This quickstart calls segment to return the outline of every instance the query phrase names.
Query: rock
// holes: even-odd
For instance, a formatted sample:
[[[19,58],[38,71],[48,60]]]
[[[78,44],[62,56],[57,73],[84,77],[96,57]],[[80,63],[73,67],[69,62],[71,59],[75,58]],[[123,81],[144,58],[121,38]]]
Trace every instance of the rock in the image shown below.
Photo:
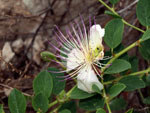
[[[15,54],[12,50],[9,42],[6,42],[3,47],[2,52],[2,56],[5,61],[8,62],[13,58]]]
[[[24,45],[24,44],[23,40],[19,38],[20,39],[18,39],[12,43],[12,45],[14,52],[19,53],[20,53]]]
[[[22,0],[22,1],[27,8],[31,13],[33,15],[37,15],[41,13],[43,11],[48,8],[49,5],[48,0]]]
[[[15,54],[12,50],[9,42],[6,42],[3,47],[2,52],[2,57],[4,61],[9,62],[14,56]],[[3,70],[7,67],[6,66],[5,62],[2,62],[0,65],[2,70]]]
[[[44,48],[44,46],[43,41],[41,36],[37,36],[33,45],[33,59],[39,66],[41,62],[41,58],[40,53]]]

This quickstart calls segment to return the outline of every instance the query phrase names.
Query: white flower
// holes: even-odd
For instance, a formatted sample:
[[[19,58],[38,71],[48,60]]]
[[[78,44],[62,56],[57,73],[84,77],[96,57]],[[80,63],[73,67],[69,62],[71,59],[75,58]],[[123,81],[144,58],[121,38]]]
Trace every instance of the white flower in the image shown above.
[[[83,32],[77,23],[78,28],[78,32],[72,25],[72,27],[74,34],[72,34],[68,29],[67,32],[67,36],[64,36],[58,29],[59,33],[58,35],[56,32],[57,38],[57,42],[59,42],[60,46],[63,47],[63,50],[58,48],[51,44],[53,47],[61,53],[65,55],[65,56],[56,55],[56,57],[58,57],[64,61],[66,62],[66,68],[65,72],[69,73],[66,77],[65,79],[75,78],[76,76],[77,80],[77,87],[82,90],[87,92],[90,93],[94,92],[92,89],[92,85],[94,84],[98,85],[97,86],[100,90],[103,89],[103,86],[99,80],[97,76],[98,74],[100,77],[100,71],[99,67],[103,67],[101,66],[105,64],[103,64],[98,61],[103,60],[104,56],[104,48],[102,44],[102,40],[105,32],[105,30],[101,28],[101,26],[97,24],[90,27],[90,31],[88,35],[87,36],[87,32],[84,23],[83,24]]]

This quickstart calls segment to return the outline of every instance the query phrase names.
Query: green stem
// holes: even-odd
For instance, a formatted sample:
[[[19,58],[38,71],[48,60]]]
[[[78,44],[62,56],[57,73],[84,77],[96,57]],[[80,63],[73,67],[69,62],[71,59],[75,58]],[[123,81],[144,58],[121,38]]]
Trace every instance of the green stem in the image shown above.
[[[141,41],[140,39],[139,41],[137,41],[133,43],[126,48],[121,51],[118,53],[111,59],[107,62],[106,66],[103,67],[101,71],[102,71],[102,75],[103,77],[103,73],[108,66],[109,65],[115,60],[123,54],[134,47],[138,45]]]
[[[99,2],[100,2],[113,13],[118,16],[120,16],[115,10],[107,5],[103,0],[99,0]],[[137,27],[130,24],[123,19],[122,18],[122,22],[127,25],[143,33],[145,32],[145,31]]]
[[[103,96],[105,100],[106,105],[109,113],[112,113],[109,105],[109,98],[106,94],[105,88],[103,88]],[[104,83],[102,79],[101,83],[102,81],[102,85]]]
[[[72,91],[76,86],[76,84],[74,87],[67,92],[66,96],[67,98],[63,101],[65,102],[69,100],[69,97]],[[50,108],[51,107],[57,104],[58,103],[60,103],[56,100],[54,101],[51,103],[50,103],[48,107]]]
[[[139,75],[143,74],[148,73],[150,72],[150,68],[146,68],[148,69],[136,72],[130,74],[128,74],[132,76]],[[121,77],[117,77],[116,79],[106,82],[104,82],[104,85],[106,85],[110,84],[114,82],[116,82],[123,78],[124,76],[119,76]],[[126,76],[128,75],[124,75]]]

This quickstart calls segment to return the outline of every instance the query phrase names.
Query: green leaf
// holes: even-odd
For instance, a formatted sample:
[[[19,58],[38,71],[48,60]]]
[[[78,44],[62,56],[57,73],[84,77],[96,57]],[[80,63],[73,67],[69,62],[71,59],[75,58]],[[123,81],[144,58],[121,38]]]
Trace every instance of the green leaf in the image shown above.
[[[115,99],[110,102],[110,106],[111,110],[120,110],[125,109],[127,104],[126,105],[126,101],[122,98],[117,98]]]
[[[123,34],[124,26],[124,25],[121,19],[114,19],[110,21],[105,27],[105,33],[104,40],[107,45],[111,48],[115,48],[121,43]]]
[[[141,38],[142,42],[143,41],[150,39],[150,30],[148,29],[143,35]]]
[[[139,71],[138,70],[138,60],[136,56],[132,56],[134,57],[130,57],[129,61],[131,64],[131,69],[132,73],[135,72]]]
[[[26,109],[26,100],[24,96],[19,90],[15,89],[13,89],[10,94],[8,98],[8,105],[11,112],[12,113],[25,113]]]
[[[38,111],[43,113],[44,112],[45,113],[48,109],[48,102],[49,104],[48,98],[42,93],[40,93],[34,96],[32,101],[32,105],[35,111]]]
[[[148,104],[149,106],[150,102],[150,96],[149,95],[148,97],[144,98],[144,102],[143,100],[144,104]]]
[[[150,86],[150,74],[148,75],[143,76],[143,79],[146,85],[146,86]]]
[[[89,111],[95,110],[99,108],[103,108],[104,106],[104,98],[101,98],[100,95],[95,95],[97,96],[94,96],[90,98],[84,99],[79,101],[79,107],[85,110],[91,110]]]
[[[149,14],[150,10],[150,0],[139,0],[139,3],[138,1],[136,11],[137,17],[142,25],[146,26],[150,26],[150,12]]]
[[[118,83],[114,85],[108,90],[108,93],[111,99],[115,97],[123,91],[126,87],[125,85],[121,83]]]
[[[141,47],[139,47],[139,50],[142,56],[145,60],[150,60],[150,48],[149,50],[150,46],[150,39],[147,40],[141,43]]]
[[[131,64],[125,60],[120,59],[116,59],[112,64],[104,73],[106,74],[110,74],[119,73],[126,70],[131,68]]]
[[[55,68],[48,68],[48,71],[55,71],[53,74],[53,72],[50,72],[51,77],[52,75],[53,81],[53,89],[52,93],[55,95],[58,95],[65,87],[65,85],[66,81],[64,81],[66,80],[62,81],[64,78],[63,79],[64,73],[54,73],[56,72],[59,72],[59,70]]]
[[[104,13],[111,16],[115,18],[117,18],[121,19],[121,16],[119,15],[117,15],[113,13],[110,11],[106,10]]]
[[[0,104],[0,113],[4,113],[3,106],[4,105]]]
[[[125,84],[126,86],[125,91],[132,91],[136,89],[144,88],[145,86],[145,85],[144,81],[139,78],[140,77],[134,76],[125,76],[127,77],[123,77],[119,82]]]
[[[65,109],[59,112],[57,113],[70,113],[72,112],[67,109]]]
[[[53,86],[53,81],[51,75],[50,76],[49,72],[45,71],[41,71],[43,72],[40,72],[34,80],[33,83],[33,89],[35,93],[36,94],[40,93],[40,92],[44,94],[45,94],[45,95],[47,98],[51,95]]]
[[[67,102],[62,104],[61,108],[59,109],[60,111],[64,109],[67,109],[71,111],[71,113],[76,113],[76,104],[74,100]]]
[[[93,84],[92,86],[92,90],[100,94],[102,94],[102,92],[96,84]]]
[[[130,109],[124,113],[133,113],[133,108]]]
[[[111,4],[115,4],[119,2],[119,0],[109,0]]]
[[[91,93],[91,94],[83,91],[79,89],[76,87],[72,90],[72,91],[70,95],[70,98],[73,99],[84,99],[90,97],[91,97],[95,94],[93,93]]]
[[[50,52],[46,51],[42,52],[40,54],[43,60],[47,62],[48,62],[52,60],[56,60],[56,58],[54,54]]]
[[[96,113],[106,113],[104,109],[100,108],[98,109],[97,109]]]

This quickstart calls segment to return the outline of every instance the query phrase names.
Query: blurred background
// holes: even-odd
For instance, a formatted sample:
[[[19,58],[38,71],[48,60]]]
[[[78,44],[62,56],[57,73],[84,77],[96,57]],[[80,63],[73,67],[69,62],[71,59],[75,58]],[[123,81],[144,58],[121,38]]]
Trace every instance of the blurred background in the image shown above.
[[[113,18],[103,13],[107,10],[98,0],[0,0],[0,104],[3,104],[5,109],[6,113],[9,113],[8,106],[8,96],[12,88],[16,88],[23,92],[26,95],[33,95],[32,86],[32,82],[35,76],[42,70],[54,65],[53,63],[47,63],[41,60],[40,52],[46,50],[56,52],[47,42],[49,40],[53,43],[58,44],[52,39],[55,38],[54,32],[55,30],[55,25],[59,26],[62,32],[65,33],[65,29],[70,23],[74,23],[74,20],[77,20],[81,25],[81,21],[80,16],[81,14],[88,29],[89,23],[89,15],[92,19],[95,18],[97,24],[100,24],[103,28],[108,21]],[[139,23],[136,16],[136,6],[137,0],[120,0],[115,9],[123,18],[131,24],[143,29]],[[125,26],[123,41],[123,45],[126,47],[135,41],[139,39],[142,34],[138,31],[135,30],[129,27]],[[127,94],[128,108],[134,107],[138,110],[144,107],[141,103],[138,95],[135,96],[136,92],[132,92],[134,93]],[[139,70],[145,69],[147,65],[145,61],[141,57],[138,52],[137,46],[131,50],[127,53],[131,56],[137,56],[139,63]],[[31,103],[28,103],[27,113],[34,113]],[[84,113],[84,111],[78,108],[78,113]],[[110,7],[111,5],[108,0],[104,0]],[[105,51],[110,50],[104,43],[105,47]],[[69,86],[74,84],[69,84],[68,88]]]

